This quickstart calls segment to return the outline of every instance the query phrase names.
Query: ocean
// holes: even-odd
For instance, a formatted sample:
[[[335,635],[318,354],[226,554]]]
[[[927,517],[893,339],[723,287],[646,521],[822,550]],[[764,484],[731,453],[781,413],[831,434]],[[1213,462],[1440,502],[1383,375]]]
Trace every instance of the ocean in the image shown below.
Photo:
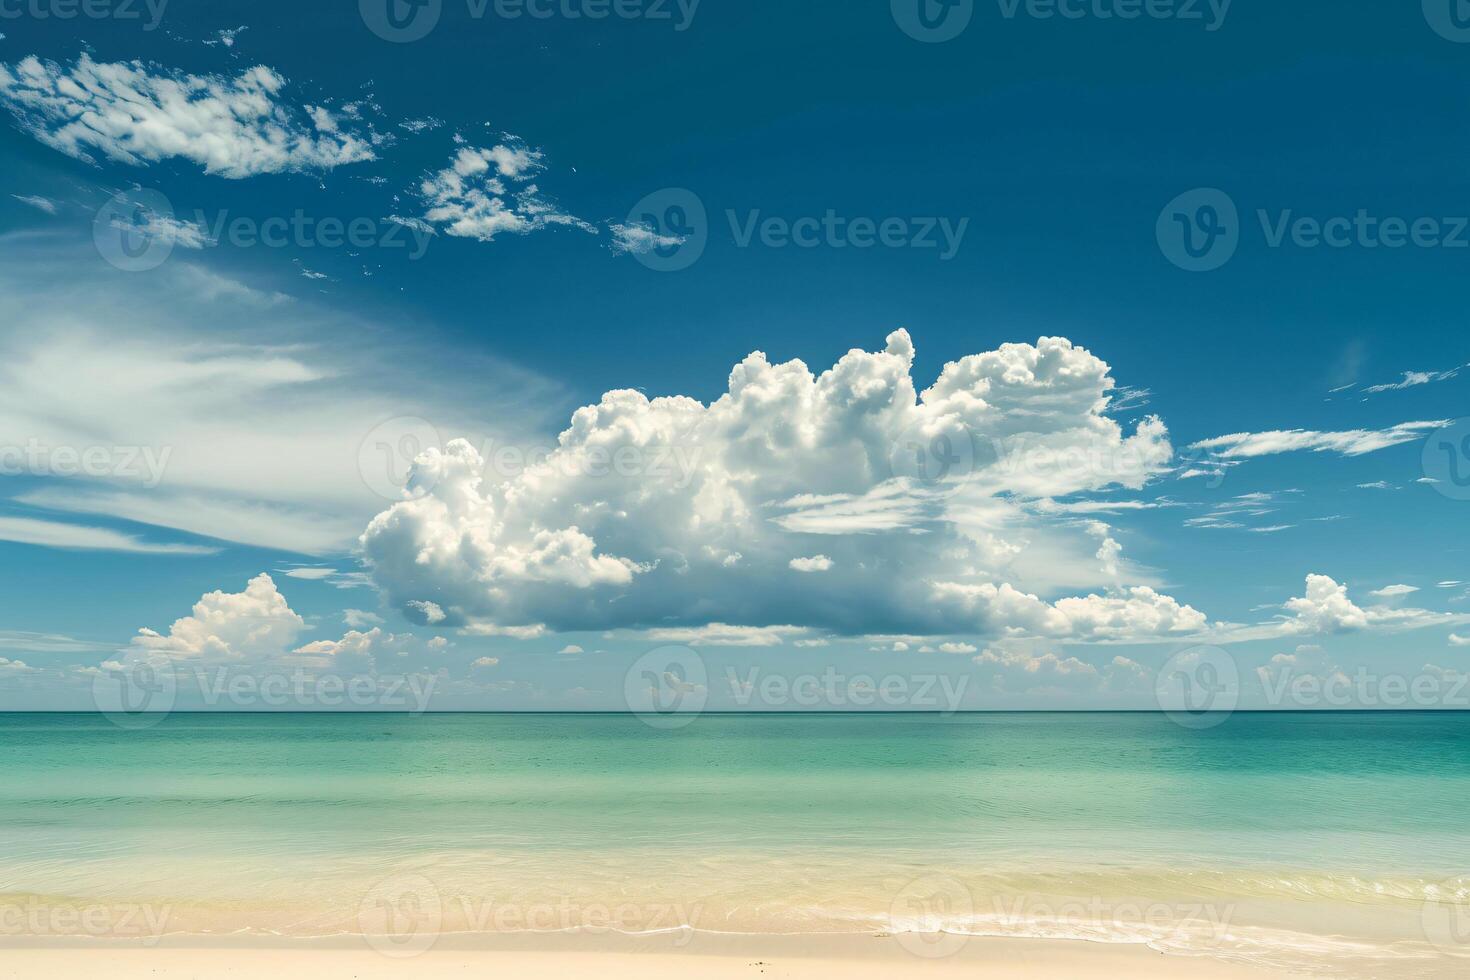
[[[89,714],[0,714],[0,937],[216,935],[363,936],[392,955],[412,953],[448,933],[584,930],[661,934],[677,944],[698,933],[896,933],[920,956],[944,956],[974,936],[1027,936],[1144,943],[1162,952],[1370,977],[1461,976],[1470,948],[1470,716],[1466,713],[1238,713],[1216,727],[1190,728],[1155,713],[707,714],[671,731],[619,714],[174,714],[136,731]]]

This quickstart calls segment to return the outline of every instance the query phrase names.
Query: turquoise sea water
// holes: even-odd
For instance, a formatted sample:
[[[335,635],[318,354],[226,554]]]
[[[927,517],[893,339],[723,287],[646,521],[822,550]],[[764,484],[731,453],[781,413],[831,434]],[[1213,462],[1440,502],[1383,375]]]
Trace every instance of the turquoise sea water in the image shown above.
[[[125,730],[94,714],[0,714],[0,935],[203,933],[319,934],[500,931],[613,927],[632,932],[934,932],[1146,942],[1162,951],[1301,967],[1347,976],[1462,975],[1470,863],[1470,713],[1238,714],[1214,729],[1184,729],[1160,714],[1029,714],[705,715],[681,730],[657,730],[628,715],[173,714],[151,729]],[[947,949],[915,943],[919,956]]]

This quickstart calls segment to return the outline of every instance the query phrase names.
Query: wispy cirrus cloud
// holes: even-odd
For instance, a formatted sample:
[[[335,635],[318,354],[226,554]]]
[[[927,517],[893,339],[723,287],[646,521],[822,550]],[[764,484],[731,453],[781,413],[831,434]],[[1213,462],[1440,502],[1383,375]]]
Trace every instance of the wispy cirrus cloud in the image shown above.
[[[1450,369],[1435,371],[1403,371],[1400,380],[1395,382],[1375,384],[1362,388],[1361,392],[1366,395],[1402,390],[1452,379],[1459,375],[1464,368],[1470,365],[1462,365]]]
[[[287,102],[287,79],[269,67],[255,66],[237,75],[196,75],[140,61],[100,63],[84,52],[70,65],[30,56],[12,64],[0,63],[0,101],[11,111],[21,128],[45,144],[79,160],[96,163],[96,155],[137,167],[176,157],[190,161],[225,178],[242,178],[265,173],[320,170],[375,159],[374,145],[382,140],[368,128],[348,128],[339,114],[324,107]]]
[[[423,338],[295,300],[289,317],[261,316],[286,298],[177,259],[147,275],[93,281],[75,249],[0,238],[0,320],[12,329],[0,331],[0,428],[9,444],[81,452],[104,450],[109,461],[131,453],[139,462],[131,468],[66,475],[28,465],[26,483],[10,488],[13,500],[51,513],[26,513],[27,518],[53,520],[56,512],[97,515],[307,555],[345,552],[384,499],[364,481],[363,443],[385,420],[412,416],[483,443],[492,433],[466,406],[473,403],[495,420],[496,438],[528,439],[561,390],[555,382],[491,358],[404,357],[400,353]],[[493,376],[496,390],[516,393],[490,408],[481,386]],[[152,453],[159,471],[142,467]]]
[[[1263,517],[1274,513],[1283,505],[1298,499],[1302,491],[1297,488],[1280,490],[1248,492],[1216,504],[1205,514],[1188,518],[1183,522],[1185,527],[1233,530],[1246,530],[1257,533],[1274,533],[1293,528],[1294,524],[1249,525],[1249,519]]]
[[[1324,431],[1299,429],[1233,433],[1195,442],[1188,448],[1209,451],[1225,459],[1249,458],[1298,451],[1335,452],[1345,456],[1358,456],[1422,438],[1426,433],[1449,424],[1448,420],[1407,422],[1381,429],[1358,429],[1338,431]]]
[[[112,529],[31,518],[15,517],[0,517],[0,540],[64,549],[127,552],[139,554],[176,555],[204,555],[217,553],[217,548],[197,545],[153,543]]]
[[[12,198],[51,215],[57,214],[58,206],[56,202],[48,198],[38,195],[29,195],[11,194]]]

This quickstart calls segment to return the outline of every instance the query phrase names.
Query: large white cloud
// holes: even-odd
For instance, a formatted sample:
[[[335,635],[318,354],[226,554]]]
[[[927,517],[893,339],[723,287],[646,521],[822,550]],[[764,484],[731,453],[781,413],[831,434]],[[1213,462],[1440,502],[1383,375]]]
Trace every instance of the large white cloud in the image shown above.
[[[428,601],[444,611],[447,622],[578,629],[785,625],[851,634],[987,632],[1020,628],[1050,636],[1118,639],[1130,635],[1182,635],[1205,627],[1203,615],[1145,586],[1049,603],[1026,591],[1024,555],[1076,553],[1090,581],[1110,587],[1125,570],[1113,546],[1099,559],[1095,523],[1033,514],[1029,501],[1118,486],[1136,488],[1167,467],[1171,451],[1163,423],[1151,417],[1129,436],[1106,413],[1112,380],[1105,362],[1062,338],[1008,345],[946,365],[936,383],[920,395],[912,380],[913,344],[899,329],[880,352],[851,351],[819,375],[798,360],[774,364],[758,351],[733,367],[727,393],[708,405],[683,396],[651,398],[622,389],[576,411],[551,455],[505,482],[485,483],[485,460],[464,440],[418,457],[407,498],[375,517],[360,540],[376,581],[406,615]],[[831,563],[820,576],[801,571],[802,561],[818,553]]]
[[[287,171],[318,170],[373,159],[373,134],[348,130],[327,108],[288,105],[282,98],[287,81],[269,67],[255,66],[236,76],[194,75],[139,62],[99,63],[84,53],[70,66],[30,56],[13,65],[0,63],[0,97],[26,131],[45,143],[73,157],[92,162],[95,151],[125,164],[142,165],[176,157],[198,163],[206,172],[232,178]]]

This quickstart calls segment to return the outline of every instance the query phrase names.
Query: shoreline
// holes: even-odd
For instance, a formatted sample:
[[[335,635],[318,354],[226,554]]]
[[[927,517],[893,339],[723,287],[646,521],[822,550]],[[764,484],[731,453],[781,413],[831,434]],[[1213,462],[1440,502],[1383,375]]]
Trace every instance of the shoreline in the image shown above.
[[[0,979],[46,977],[57,980],[105,975],[124,980],[261,976],[271,974],[281,980],[315,980],[322,975],[373,978],[501,974],[519,977],[561,978],[595,973],[608,979],[699,977],[886,978],[896,975],[975,976],[978,969],[988,978],[1088,980],[1115,978],[1173,980],[1184,973],[1203,980],[1274,980],[1313,976],[1199,956],[1160,953],[1140,944],[1078,940],[957,936],[953,934],[749,935],[699,933],[681,947],[668,943],[668,936],[528,934],[486,936],[443,935],[427,950],[373,949],[362,936],[309,940],[246,936],[171,936],[155,943],[104,939],[6,938],[0,941]]]

